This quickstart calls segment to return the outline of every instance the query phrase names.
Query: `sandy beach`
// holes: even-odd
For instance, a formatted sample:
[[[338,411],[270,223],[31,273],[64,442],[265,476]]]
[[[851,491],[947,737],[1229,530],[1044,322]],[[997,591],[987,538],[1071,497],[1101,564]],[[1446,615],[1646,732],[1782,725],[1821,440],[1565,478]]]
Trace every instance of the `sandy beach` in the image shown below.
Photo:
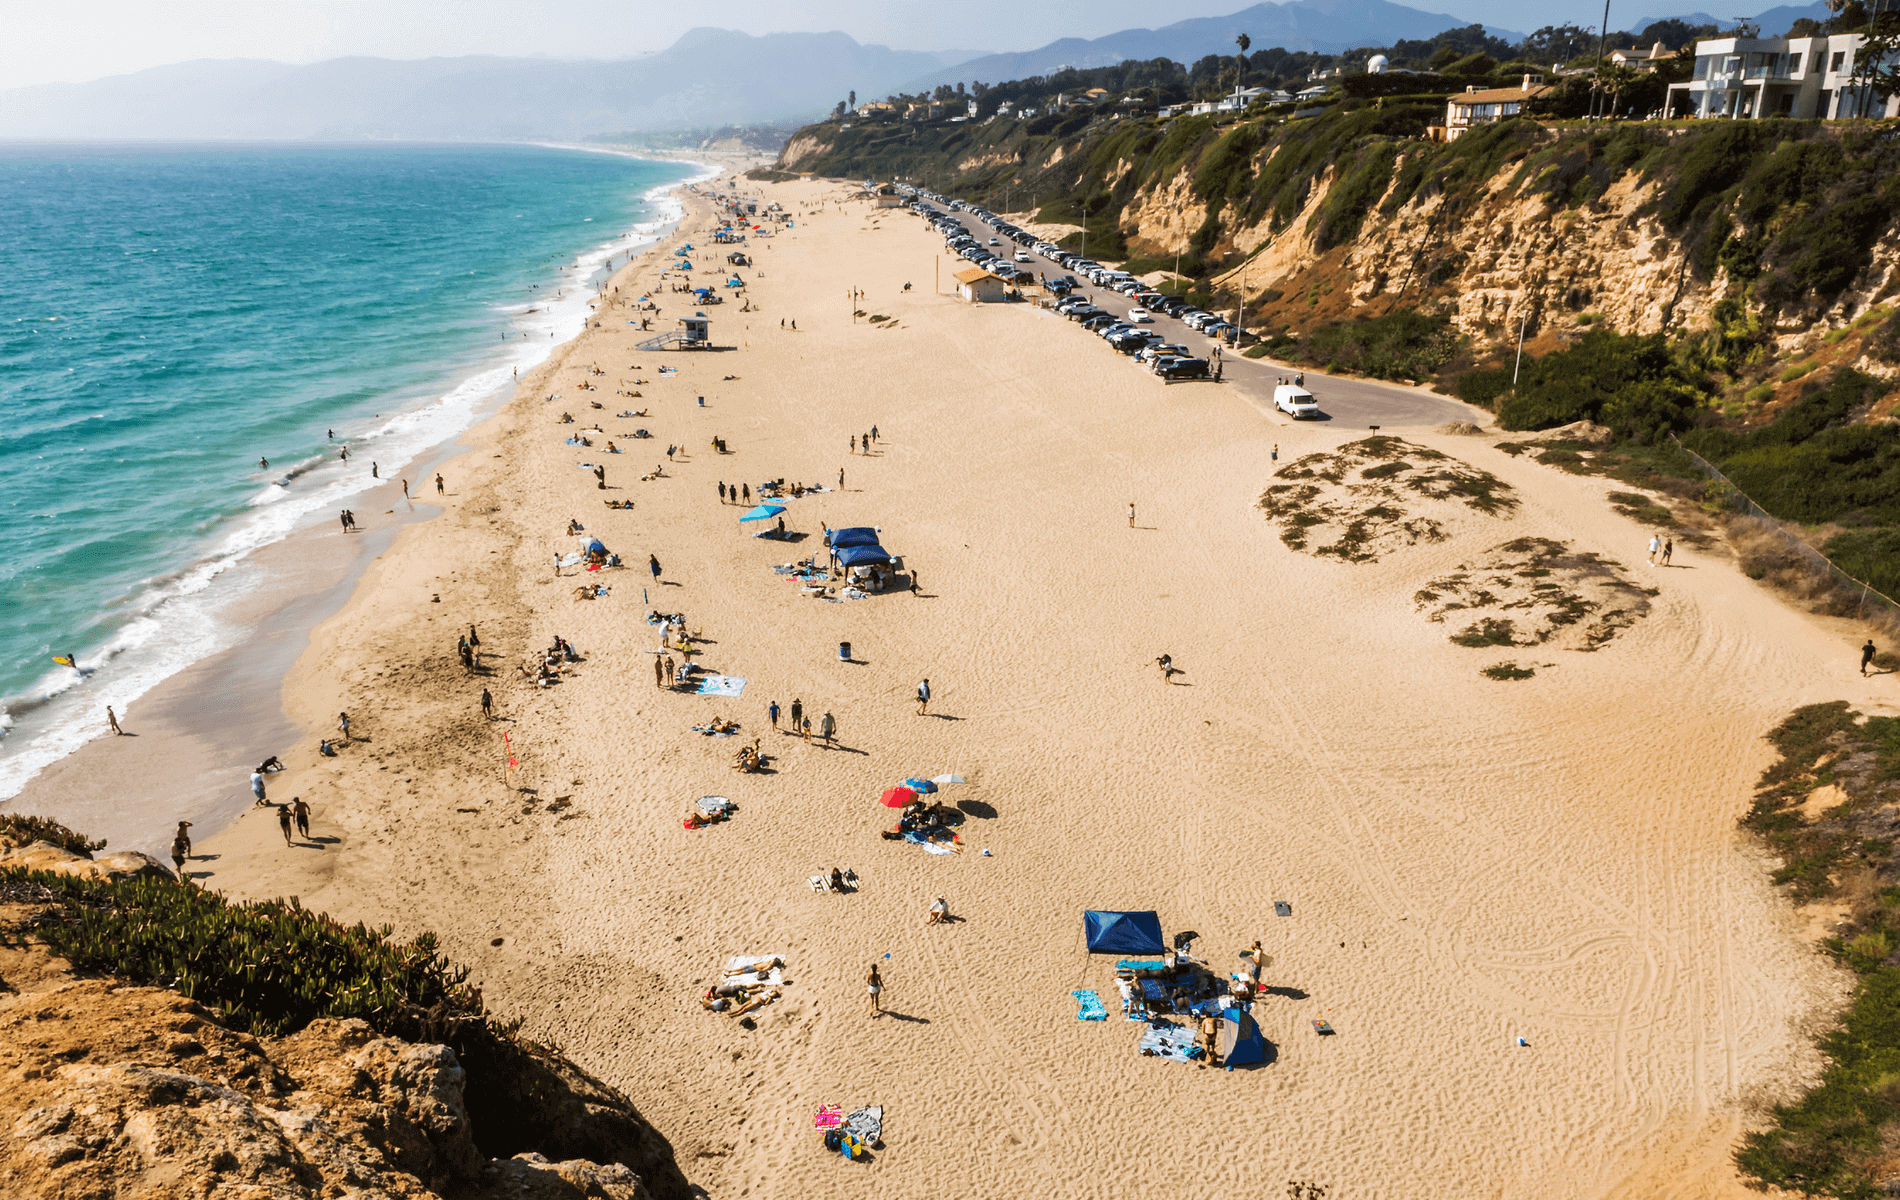
[[[1748,1114],[1816,1069],[1808,1039],[1847,985],[1812,949],[1817,915],[1792,912],[1734,826],[1770,753],[1760,736],[1797,704],[1836,699],[1893,712],[1887,681],[1854,675],[1855,628],[1791,610],[1714,550],[1646,563],[1648,533],[1603,499],[1612,487],[1424,428],[1382,431],[1494,475],[1513,503],[1496,514],[1419,499],[1445,534],[1353,564],[1289,548],[1258,502],[1281,469],[1365,437],[1366,430],[1279,422],[1215,383],[1165,386],[1065,320],[1027,305],[963,305],[939,238],[909,213],[844,202],[842,185],[747,185],[790,211],[797,228],[748,242],[745,296],[706,309],[718,352],[642,351],[633,300],[650,291],[662,331],[687,310],[663,252],[693,242],[696,285],[728,275],[710,203],[690,193],[681,231],[613,277],[596,318],[443,468],[442,515],[403,529],[290,671],[283,701],[302,733],[270,795],[313,805],[312,837],[288,847],[265,809],[199,843],[194,878],[238,896],[291,895],[341,918],[438,932],[448,955],[473,966],[489,1004],[625,1091],[672,1141],[686,1176],[714,1197],[1207,1194],[1312,1183],[1333,1197],[1742,1197],[1727,1155]],[[1267,1063],[1228,1072],[1142,1057],[1116,998],[1111,957],[1084,952],[1082,912],[1152,908],[1222,975],[1256,938],[1275,959],[1253,1012],[1270,1044]],[[1649,608],[1595,651],[1461,647],[1415,594],[1519,538],[1551,538],[1620,565]],[[831,602],[803,595],[771,567],[818,554],[823,526],[874,526],[919,577],[918,591]],[[879,794],[907,776],[963,775],[942,797],[968,814],[956,854],[878,837],[894,823]],[[746,680],[737,699],[656,688],[648,608],[683,613],[709,669]],[[784,993],[746,1028],[698,1002],[729,955],[783,955]],[[829,489],[785,503],[795,542],[755,538],[717,488],[781,478]],[[862,1165],[823,1151],[811,1115],[824,1104],[884,1106],[884,1149]],[[625,560],[622,569],[554,574],[572,519]],[[834,748],[771,729],[767,704],[836,717]],[[583,659],[550,688],[521,674],[559,636]],[[690,831],[681,818],[709,793],[737,803],[732,820]],[[835,866],[856,871],[854,894],[815,893],[807,877]],[[488,674],[468,676],[454,650],[472,623]],[[1498,682],[1479,672],[1505,659],[1537,665],[1534,679]],[[728,763],[757,736],[770,769],[741,775]],[[1111,1019],[1077,1021],[1075,989],[1100,992]],[[333,759],[316,753],[346,710],[354,739]],[[863,977],[877,965],[885,1015],[871,1016]],[[692,732],[715,715],[741,723],[733,739]],[[940,894],[955,920],[924,924]]]

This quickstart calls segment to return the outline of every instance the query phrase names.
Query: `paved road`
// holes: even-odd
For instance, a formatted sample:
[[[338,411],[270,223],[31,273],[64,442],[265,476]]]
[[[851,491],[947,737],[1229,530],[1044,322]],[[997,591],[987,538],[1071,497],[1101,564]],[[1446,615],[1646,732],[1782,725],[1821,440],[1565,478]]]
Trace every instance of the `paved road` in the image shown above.
[[[1249,360],[1234,354],[1224,357],[1222,384],[1183,381],[1175,387],[1234,387],[1271,420],[1291,425],[1292,419],[1272,408],[1272,394],[1276,379],[1304,371],[1306,387],[1319,403],[1321,414],[1306,421],[1330,422],[1352,428],[1374,425],[1395,427],[1439,425],[1459,420],[1487,424],[1491,415],[1451,398],[1409,388],[1354,378],[1332,377],[1316,371],[1273,362],[1267,359]],[[1030,261],[1018,264],[1041,275],[1060,277],[1068,270],[1003,237],[966,212],[950,212],[982,245],[1007,257],[1021,250]],[[1156,312],[1151,326],[1171,343],[1184,345],[1197,354],[1210,355],[1217,344],[1173,318]],[[1080,291],[1098,307],[1123,317],[1134,304],[1130,297],[1085,283]],[[1072,336],[1094,336],[1077,326]],[[1130,357],[1130,370],[1144,369]],[[1118,353],[1103,343],[1103,353]],[[1001,244],[987,246],[993,236]]]

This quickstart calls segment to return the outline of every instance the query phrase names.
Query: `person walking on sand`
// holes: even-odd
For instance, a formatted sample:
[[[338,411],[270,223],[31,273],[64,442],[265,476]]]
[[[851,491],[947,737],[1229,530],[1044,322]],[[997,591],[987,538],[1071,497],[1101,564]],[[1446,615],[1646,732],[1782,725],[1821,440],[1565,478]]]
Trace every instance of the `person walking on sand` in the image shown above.
[[[348,509],[339,511],[339,520],[342,531],[347,533],[349,530]]]
[[[266,783],[263,774],[258,771],[253,771],[250,776],[250,786],[255,798],[256,804],[260,806],[266,803]]]
[[[881,1013],[881,1003],[880,998],[883,987],[883,983],[875,962],[871,967],[866,979],[870,1005],[871,1015],[875,1017]]]
[[[1863,647],[1861,653],[1860,672],[1863,677],[1867,676],[1869,666],[1871,665],[1876,654],[1875,643],[1869,638]]]
[[[346,743],[351,741],[350,730],[350,720],[347,712],[339,712],[339,728],[342,736],[341,740]]]
[[[655,555],[650,554],[649,561],[649,567],[652,577],[657,584],[660,581],[662,572],[661,564]]]
[[[443,476],[438,472],[434,478],[435,487],[439,496],[445,494],[445,484]]]
[[[792,732],[796,734],[800,728],[803,718],[803,708],[801,699],[795,699],[790,708],[790,724]]]
[[[809,743],[811,736],[811,722],[809,717],[805,717],[799,723],[799,734],[803,740]]]
[[[1670,565],[1673,552],[1673,537],[1665,540],[1661,554],[1660,564],[1666,567]]]
[[[838,474],[838,486],[841,491],[845,489],[845,471],[841,467]]]
[[[654,660],[656,689],[664,686],[664,665],[661,657],[656,656]]]
[[[409,499],[409,486],[406,478],[400,481],[403,495],[406,500]]]
[[[1263,971],[1267,961],[1261,942],[1257,939],[1252,945],[1250,954],[1251,962],[1250,969],[1254,986],[1257,989],[1261,981]]]
[[[1652,566],[1655,564],[1659,555],[1661,546],[1661,539],[1660,535],[1652,535],[1648,547],[1648,560]]]
[[[479,659],[479,647],[481,643],[475,627],[471,622],[467,636],[467,640],[472,650],[476,651]]]
[[[771,725],[774,731],[777,731],[781,711],[778,703],[774,700],[769,703],[768,708],[768,713]]]
[[[837,725],[833,715],[828,710],[822,717],[820,725],[820,736],[828,747],[834,742]]]
[[[918,707],[917,711],[918,715],[926,715],[928,706],[931,696],[931,690],[928,678],[923,678],[917,687],[916,692]]]
[[[106,709],[109,724],[115,736],[123,736],[123,731],[120,726],[117,718],[112,706],[108,705]]]
[[[1171,655],[1164,653],[1155,660],[1165,682],[1170,681],[1175,670],[1172,666]]]
[[[1270,456],[1271,460],[1277,462],[1278,456],[1278,447],[1276,442],[1272,447]]]
[[[677,682],[677,663],[669,654],[665,659],[665,668],[666,684],[668,688],[675,687]]]
[[[1136,505],[1131,501],[1128,505],[1128,524],[1130,528],[1135,527],[1136,521]]]
[[[870,435],[873,442],[881,441],[878,428],[875,424],[871,428]]]
[[[294,817],[299,835],[307,839],[309,835],[309,827],[310,807],[298,797],[293,797],[291,804],[291,811]]]
[[[171,857],[175,865],[175,875],[181,884],[188,882],[185,865],[190,856],[191,846],[189,837],[185,830],[191,823],[187,821],[180,821],[177,833],[171,846]]]
[[[287,846],[293,846],[292,835],[292,815],[289,805],[280,805],[277,812],[278,822]]]
[[[718,485],[718,492],[722,504],[728,503],[726,485],[721,481]]]
[[[485,720],[493,720],[492,710],[493,702],[492,693],[485,687],[480,695],[480,707]]]
[[[858,450],[857,440],[856,435],[852,435],[850,439],[850,453],[856,454]]]

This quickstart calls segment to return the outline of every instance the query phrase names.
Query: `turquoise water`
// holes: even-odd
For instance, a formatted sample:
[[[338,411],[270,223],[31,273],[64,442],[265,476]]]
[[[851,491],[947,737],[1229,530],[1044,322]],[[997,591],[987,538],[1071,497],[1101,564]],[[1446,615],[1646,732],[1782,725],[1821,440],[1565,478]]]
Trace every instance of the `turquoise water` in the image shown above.
[[[9,534],[0,577],[0,798],[13,794],[35,769],[103,730],[103,705],[127,703],[167,675],[233,642],[242,633],[220,619],[220,580],[251,551],[338,510],[405,460],[464,429],[521,367],[580,329],[600,263],[649,242],[675,213],[660,191],[694,172],[684,165],[541,147],[200,147],[0,145],[0,412],[0,518]],[[80,672],[53,664],[53,654],[77,654]]]

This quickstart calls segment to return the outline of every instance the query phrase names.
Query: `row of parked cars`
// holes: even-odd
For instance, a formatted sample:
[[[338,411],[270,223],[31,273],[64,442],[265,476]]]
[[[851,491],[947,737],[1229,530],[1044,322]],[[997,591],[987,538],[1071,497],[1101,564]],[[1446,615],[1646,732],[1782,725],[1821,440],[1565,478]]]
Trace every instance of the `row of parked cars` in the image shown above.
[[[1133,357],[1165,380],[1205,378],[1212,372],[1209,362],[1151,329],[1139,328],[1152,322],[1155,311],[1173,315],[1211,337],[1232,336],[1233,327],[1175,297],[1150,290],[1132,275],[1115,271],[1044,241],[983,209],[912,188],[910,208],[945,236],[947,246],[969,261],[1005,279],[1020,283],[1033,282],[1035,276],[1015,264],[1030,261],[1029,249],[1073,273],[1057,280],[1045,280],[1045,286],[1060,297],[1056,310],[1101,336],[1114,348]],[[1077,273],[1099,286],[1129,294],[1139,304],[1123,319],[1069,293],[1081,286]],[[997,232],[985,246],[963,223],[949,213],[965,211]],[[989,247],[1000,247],[1005,236],[1022,247],[1007,259]],[[931,200],[944,205],[945,212],[932,207]]]

